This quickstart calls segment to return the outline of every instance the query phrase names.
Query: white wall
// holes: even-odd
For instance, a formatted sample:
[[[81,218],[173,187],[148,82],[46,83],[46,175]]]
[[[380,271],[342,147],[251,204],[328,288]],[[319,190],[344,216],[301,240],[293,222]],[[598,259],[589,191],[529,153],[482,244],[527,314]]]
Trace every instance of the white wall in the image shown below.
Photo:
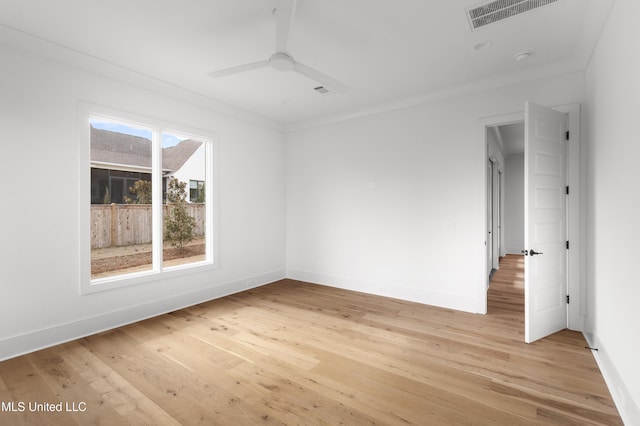
[[[638,327],[640,323],[640,279],[638,275],[638,238],[640,234],[640,170],[638,166],[640,150],[638,122],[640,115],[640,58],[636,54],[640,31],[636,18],[640,13],[640,2],[633,0],[617,0],[613,8],[586,73],[588,138],[587,219],[587,261],[588,297],[587,330],[592,344],[600,349],[596,354],[617,404],[621,410],[626,424],[640,424],[640,345]]]
[[[523,111],[526,99],[544,105],[557,105],[582,101],[584,77],[578,73],[468,95],[308,129],[292,130],[287,137],[287,269],[289,277],[401,298],[473,312],[483,312],[485,308],[485,184],[486,158],[485,147],[479,138],[481,118]]]
[[[505,175],[505,242],[507,253],[512,254],[520,254],[524,248],[524,154],[511,154],[506,158]]]
[[[0,69],[0,114],[2,174],[5,181],[0,198],[0,359],[153,315],[244,289],[249,279],[256,286],[285,276],[284,226],[285,198],[284,171],[284,138],[281,127],[264,125],[239,119],[30,54],[0,45],[0,55],[3,65]],[[79,292],[79,220],[78,103],[79,99],[212,132],[217,134],[218,270],[82,296]]]

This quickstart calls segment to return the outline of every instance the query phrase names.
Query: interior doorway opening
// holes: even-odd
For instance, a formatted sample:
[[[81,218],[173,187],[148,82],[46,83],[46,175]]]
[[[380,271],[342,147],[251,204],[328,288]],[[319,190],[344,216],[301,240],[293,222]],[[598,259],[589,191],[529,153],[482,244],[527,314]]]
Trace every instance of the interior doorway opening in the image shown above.
[[[489,287],[487,295],[487,314],[506,309],[516,315],[524,317],[524,256],[523,258],[525,228],[524,215],[524,120],[488,127],[486,140],[489,166],[487,177],[487,258],[489,275],[488,282]]]
[[[580,146],[580,104],[563,105],[550,108],[526,102],[524,113],[519,112],[481,119],[482,141],[486,149],[484,158],[485,164],[494,152],[501,153],[505,170],[502,182],[504,187],[501,192],[509,200],[508,185],[515,185],[507,170],[512,165],[506,162],[510,155],[505,156],[503,128],[508,125],[524,123],[525,143],[523,183],[518,185],[524,192],[524,213],[524,241],[519,243],[510,238],[520,233],[509,232],[510,221],[512,227],[514,216],[506,206],[502,211],[502,239],[505,254],[512,253],[524,259],[525,265],[525,342],[530,343],[563,328],[580,331],[585,327],[582,306],[584,301],[581,277],[584,266],[580,244],[583,228],[580,212],[581,201],[580,192],[582,156]],[[485,236],[484,247],[485,263],[484,286],[478,286],[484,301],[481,312],[488,313],[487,298],[490,286],[488,263],[488,219],[485,219]],[[490,183],[485,179],[485,200],[489,199],[487,194]],[[503,150],[498,150],[500,137]],[[525,250],[525,256],[520,255],[521,250]],[[484,214],[489,212],[488,204]]]

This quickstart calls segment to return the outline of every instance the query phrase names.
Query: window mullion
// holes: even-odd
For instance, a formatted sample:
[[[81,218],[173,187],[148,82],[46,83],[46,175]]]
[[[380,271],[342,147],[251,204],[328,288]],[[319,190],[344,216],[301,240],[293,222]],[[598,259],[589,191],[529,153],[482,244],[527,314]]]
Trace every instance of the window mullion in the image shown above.
[[[215,182],[213,173],[215,156],[213,143],[209,143],[205,145],[205,185],[206,215],[205,241],[206,243],[206,260],[212,262],[217,258],[214,245],[214,215],[215,195],[217,195],[217,191],[214,191]]]
[[[160,271],[162,267],[163,247],[163,195],[162,162],[162,153],[161,132],[159,128],[154,128],[152,136],[152,242],[153,271]]]

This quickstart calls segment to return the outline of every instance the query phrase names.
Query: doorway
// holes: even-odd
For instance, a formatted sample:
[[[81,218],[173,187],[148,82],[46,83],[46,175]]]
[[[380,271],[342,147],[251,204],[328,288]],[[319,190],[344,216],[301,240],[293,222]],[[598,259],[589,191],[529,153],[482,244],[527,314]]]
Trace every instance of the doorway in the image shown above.
[[[488,233],[487,237],[488,267],[490,271],[489,286],[494,274],[500,267],[500,261],[507,256],[520,256],[524,247],[524,121],[487,127],[487,152],[489,156],[489,170],[487,180],[487,223]],[[523,297],[524,299],[524,287],[522,287]]]
[[[583,266],[579,247],[581,234],[580,199],[579,195],[581,158],[580,153],[580,105],[573,104],[552,108],[565,114],[565,122],[568,122],[568,131],[571,135],[566,151],[566,180],[571,189],[572,196],[567,201],[567,218],[566,239],[571,241],[571,250],[566,253],[566,268],[568,277],[562,291],[571,295],[571,305],[564,305],[564,325],[573,330],[581,331],[584,327],[584,315],[580,312],[584,293],[579,282]],[[489,263],[489,241],[494,246],[499,234],[500,254],[517,253],[521,250],[533,249],[534,247],[525,248],[522,241],[515,242],[509,237],[513,235],[513,231],[509,232],[509,225],[513,229],[513,214],[509,215],[508,196],[501,200],[502,208],[495,210],[500,218],[501,228],[492,227],[492,234],[496,237],[488,238],[490,214],[490,204],[496,204],[496,197],[490,197],[489,188],[493,185],[486,171],[485,187],[487,204],[484,252],[486,269],[484,290],[489,287],[489,273],[493,269]],[[490,145],[490,138],[500,139],[496,135],[497,128],[502,131],[505,126],[524,122],[525,113],[515,113],[496,117],[482,119],[482,140],[486,147],[484,162],[491,158]],[[501,164],[506,166],[496,184],[501,186],[500,193],[502,197],[509,192],[510,178],[503,150],[502,158],[494,154]],[[541,310],[531,306],[543,299],[550,300],[545,294],[535,294],[528,297],[529,314],[537,310],[538,318]],[[546,259],[554,256],[535,256],[525,257],[529,264],[538,264],[543,257]],[[532,341],[538,338],[529,336],[525,340]],[[544,316],[534,321],[545,321]],[[529,268],[530,271],[538,271],[537,265],[534,269]],[[496,247],[492,247],[492,253],[496,253]],[[532,110],[528,104],[525,110]],[[486,294],[483,295],[486,308]],[[563,303],[566,296],[562,295]],[[530,131],[536,127],[530,126]],[[533,323],[529,320],[529,327]]]
[[[515,279],[523,272],[524,264],[522,257],[524,246],[524,120],[487,127],[487,149],[489,169],[487,173],[487,267],[489,271],[489,285],[494,292],[499,291],[503,294],[508,294],[510,299],[518,301],[511,309],[520,311],[524,315],[524,280]],[[505,279],[502,273],[496,276],[496,272],[505,265],[510,271],[518,264],[522,272],[506,274],[509,279]],[[487,307],[490,313],[492,303],[488,303]],[[500,289],[494,288],[499,285]]]

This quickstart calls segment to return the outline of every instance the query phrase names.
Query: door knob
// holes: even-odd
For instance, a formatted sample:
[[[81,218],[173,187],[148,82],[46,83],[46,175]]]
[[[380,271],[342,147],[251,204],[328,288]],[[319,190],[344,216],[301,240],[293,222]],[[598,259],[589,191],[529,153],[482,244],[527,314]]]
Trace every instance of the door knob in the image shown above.
[[[532,249],[529,252],[531,256],[543,254],[542,252],[537,252]]]

